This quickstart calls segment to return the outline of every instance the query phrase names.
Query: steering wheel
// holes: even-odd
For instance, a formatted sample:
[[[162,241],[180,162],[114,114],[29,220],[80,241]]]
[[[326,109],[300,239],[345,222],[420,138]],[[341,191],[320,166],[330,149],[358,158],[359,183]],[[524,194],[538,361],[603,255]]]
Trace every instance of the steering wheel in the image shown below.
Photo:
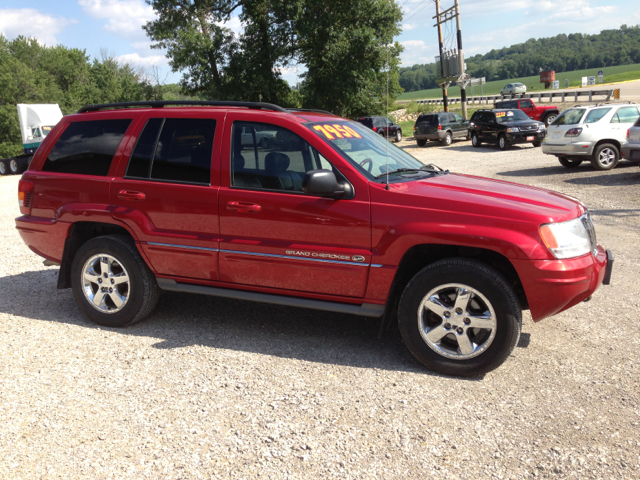
[[[369,158],[367,158],[360,162],[360,166],[362,166],[367,169],[368,172],[371,172],[373,167],[373,163],[371,159]]]

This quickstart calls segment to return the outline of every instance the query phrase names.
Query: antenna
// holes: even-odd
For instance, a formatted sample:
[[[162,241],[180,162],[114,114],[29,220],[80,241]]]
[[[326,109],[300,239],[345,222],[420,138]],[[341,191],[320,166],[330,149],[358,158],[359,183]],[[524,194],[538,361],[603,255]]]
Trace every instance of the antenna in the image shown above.
[[[387,102],[386,114],[386,118],[388,122],[389,114],[389,47],[387,44],[387,66],[386,97]],[[385,146],[386,148],[385,152],[386,158],[386,190],[389,190],[389,178],[388,155],[389,130],[389,125],[387,125],[386,133],[387,133],[386,137],[386,142]]]

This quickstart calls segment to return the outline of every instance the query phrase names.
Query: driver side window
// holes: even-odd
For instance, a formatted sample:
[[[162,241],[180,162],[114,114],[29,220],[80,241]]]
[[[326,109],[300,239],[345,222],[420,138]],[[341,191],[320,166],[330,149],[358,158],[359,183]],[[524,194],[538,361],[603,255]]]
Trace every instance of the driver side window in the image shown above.
[[[294,192],[302,192],[302,181],[307,171],[322,169],[333,170],[331,164],[310,145],[299,136],[285,128],[273,125],[250,122],[234,122],[233,129],[231,163],[231,187],[272,190],[282,190]]]

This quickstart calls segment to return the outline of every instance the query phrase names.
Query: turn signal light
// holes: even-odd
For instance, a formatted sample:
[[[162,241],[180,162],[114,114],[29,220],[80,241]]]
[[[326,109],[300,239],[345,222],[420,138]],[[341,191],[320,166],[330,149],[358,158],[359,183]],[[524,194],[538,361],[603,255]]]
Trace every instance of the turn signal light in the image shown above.
[[[576,137],[580,135],[582,131],[582,128],[571,128],[573,129],[569,129],[565,134],[565,137]]]
[[[442,125],[439,124],[437,129],[440,130],[442,130]]]

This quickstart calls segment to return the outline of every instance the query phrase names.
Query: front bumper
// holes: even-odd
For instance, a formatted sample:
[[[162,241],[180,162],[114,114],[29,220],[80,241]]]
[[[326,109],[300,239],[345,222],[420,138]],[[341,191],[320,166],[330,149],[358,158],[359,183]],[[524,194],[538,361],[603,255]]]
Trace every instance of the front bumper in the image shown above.
[[[507,133],[506,137],[510,144],[530,143],[535,142],[542,142],[545,137],[545,132],[536,131],[538,132],[529,132]],[[534,140],[529,140],[532,136]]]
[[[596,254],[589,254],[574,259],[556,260],[511,260],[523,285],[533,320],[538,321],[561,312],[589,298],[601,284],[609,284],[613,265],[613,257],[610,251],[598,246]]]
[[[635,161],[640,167],[640,143],[628,143],[623,145],[621,150],[621,154],[623,159]]]
[[[546,154],[552,155],[583,156],[591,156],[593,152],[594,144],[590,142],[585,142],[562,144],[554,144],[553,141],[549,139],[542,144],[542,152]]]

